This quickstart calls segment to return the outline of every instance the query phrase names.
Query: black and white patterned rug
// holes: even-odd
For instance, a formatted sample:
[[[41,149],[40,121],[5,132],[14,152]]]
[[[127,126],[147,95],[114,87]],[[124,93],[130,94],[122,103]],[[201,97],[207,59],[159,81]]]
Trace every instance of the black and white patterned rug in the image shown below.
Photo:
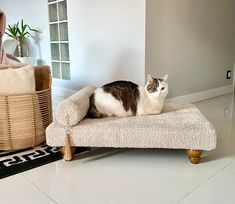
[[[62,156],[58,147],[51,147],[44,144],[39,146],[22,150],[14,151],[1,151],[0,154],[0,179],[19,173],[39,166],[44,165],[57,160],[62,159]],[[76,151],[76,154],[89,150],[89,148],[82,147],[78,147]]]

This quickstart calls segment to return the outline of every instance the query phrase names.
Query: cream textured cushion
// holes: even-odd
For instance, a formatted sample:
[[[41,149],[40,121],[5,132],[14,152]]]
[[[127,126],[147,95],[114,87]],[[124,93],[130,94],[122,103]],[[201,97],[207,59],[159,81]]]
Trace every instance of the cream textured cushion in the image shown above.
[[[71,127],[71,135],[70,140],[73,146],[107,147],[120,147],[143,148],[160,148],[183,149],[188,149],[211,150],[216,148],[216,133],[214,128],[211,123],[207,120],[195,106],[190,104],[166,104],[162,114],[156,115],[129,117],[110,117],[99,119],[84,119],[74,127]],[[65,146],[66,128],[55,121],[46,129],[46,136],[47,144],[51,146]]]
[[[35,90],[35,83],[34,68],[31,66],[33,65],[27,65],[23,67],[17,69],[11,68],[0,70],[0,93],[8,94],[34,92]]]
[[[71,126],[75,125],[86,116],[89,105],[90,104],[89,99],[90,95],[93,93],[96,88],[97,87],[91,86],[87,86],[76,93],[70,97],[63,101],[59,104],[56,110],[56,120],[62,125],[66,126],[68,124],[67,123]],[[67,119],[68,117],[68,121]]]

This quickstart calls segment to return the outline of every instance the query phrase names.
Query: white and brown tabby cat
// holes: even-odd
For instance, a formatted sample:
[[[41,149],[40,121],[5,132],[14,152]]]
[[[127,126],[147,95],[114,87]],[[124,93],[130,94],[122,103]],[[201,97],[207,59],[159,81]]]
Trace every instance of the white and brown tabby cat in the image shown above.
[[[96,89],[94,93],[90,97],[90,106],[88,112],[87,117],[94,118],[98,118],[110,116],[120,116],[118,117],[127,116],[136,116],[154,114],[160,114],[163,108],[165,103],[165,99],[168,93],[168,74],[162,78],[152,78],[149,74],[148,76],[147,83],[145,87],[138,86],[138,85],[132,82],[126,81],[116,81],[105,85],[101,87]]]

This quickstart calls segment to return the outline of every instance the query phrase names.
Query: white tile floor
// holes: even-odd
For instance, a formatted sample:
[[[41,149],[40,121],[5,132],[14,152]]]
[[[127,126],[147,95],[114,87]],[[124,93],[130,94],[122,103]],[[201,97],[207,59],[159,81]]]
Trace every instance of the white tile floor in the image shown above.
[[[10,177],[0,180],[0,204],[7,204],[19,203],[30,204],[43,203],[74,204],[149,204],[154,203],[165,204],[212,204],[222,203],[231,204],[235,204],[235,119],[233,113],[233,95],[229,94],[201,102],[196,104],[202,112],[216,127],[218,134],[218,148],[214,151],[204,153],[204,157],[199,165],[192,165],[188,160],[185,151],[181,150],[163,150],[157,149],[153,150],[141,149],[97,149],[90,153],[79,157],[70,162],[59,161]]]

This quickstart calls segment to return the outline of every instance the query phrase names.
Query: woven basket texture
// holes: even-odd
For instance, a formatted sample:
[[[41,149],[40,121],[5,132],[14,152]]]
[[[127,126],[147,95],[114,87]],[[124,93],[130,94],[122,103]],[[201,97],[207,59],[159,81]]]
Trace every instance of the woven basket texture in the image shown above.
[[[0,150],[16,150],[35,146],[45,141],[45,130],[48,125],[52,122],[52,112],[51,89],[51,74],[49,66],[34,66],[35,71],[36,91],[32,93],[12,94],[0,94]]]

